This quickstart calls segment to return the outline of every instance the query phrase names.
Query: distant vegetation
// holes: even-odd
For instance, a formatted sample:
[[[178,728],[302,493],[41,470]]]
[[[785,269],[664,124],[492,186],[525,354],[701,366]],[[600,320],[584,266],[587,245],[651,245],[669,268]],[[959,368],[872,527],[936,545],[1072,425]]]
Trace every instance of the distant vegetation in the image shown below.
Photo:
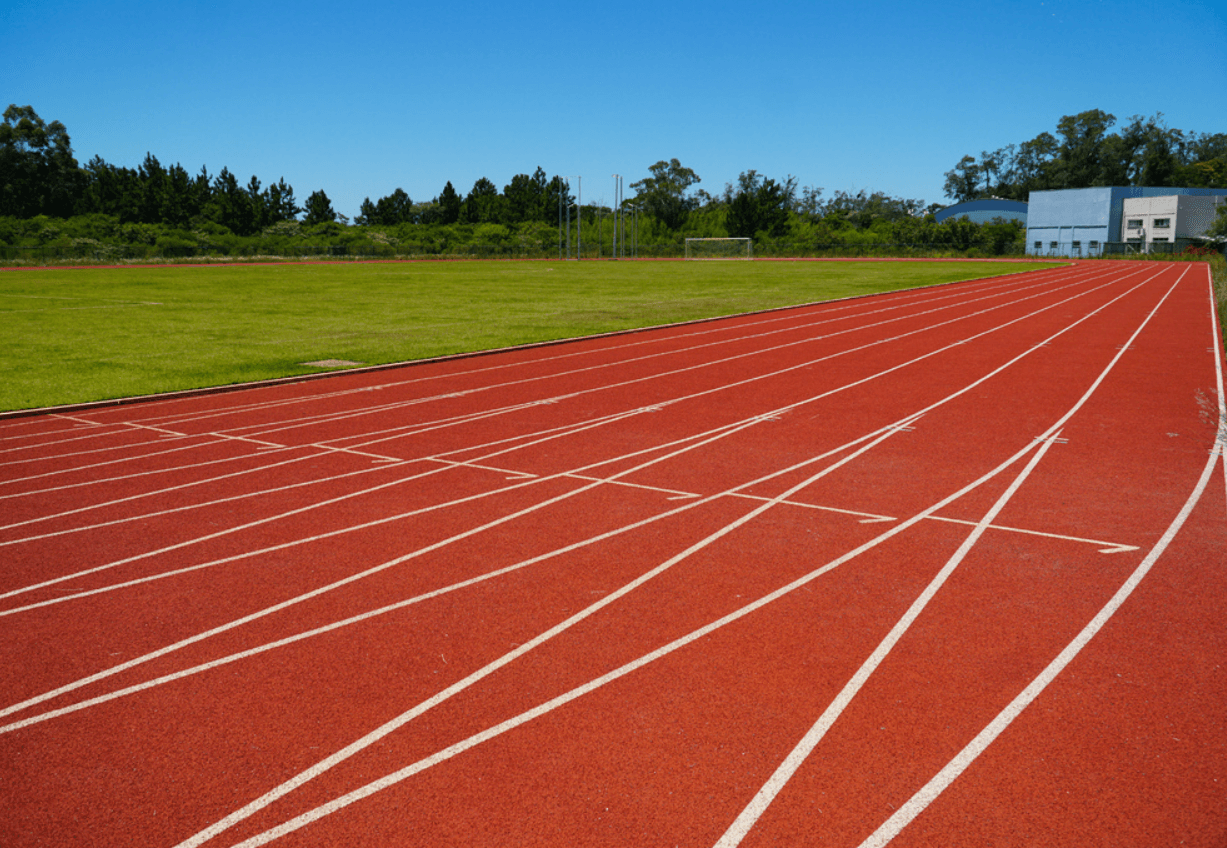
[[[1026,202],[1031,191],[1102,186],[1122,186],[1227,188],[1227,133],[1206,134],[1167,128],[1161,113],[1149,118],[1134,116],[1116,132],[1111,131],[1117,117],[1099,110],[1092,110],[1061,118],[1054,134],[1045,131],[1031,140],[980,153],[979,157],[965,155],[945,177],[945,195],[957,202],[992,196]]]
[[[161,163],[151,152],[137,168],[109,164],[96,155],[83,167],[74,157],[66,127],[58,121],[46,122],[31,108],[12,105],[0,125],[0,261],[87,260],[163,257],[282,255],[557,255],[566,237],[570,255],[609,256],[614,246],[613,209],[587,204],[579,208],[569,182],[540,168],[516,175],[502,189],[483,176],[463,195],[448,181],[433,199],[415,201],[400,187],[374,200],[366,197],[353,221],[336,212],[322,187],[300,201],[283,176],[266,185],[254,174],[244,183],[225,166],[216,174]],[[936,223],[932,215],[942,205],[861,190],[824,197],[822,188],[798,186],[795,177],[771,178],[749,169],[716,194],[697,187],[702,178],[676,159],[653,163],[621,211],[629,217],[618,238],[642,256],[679,254],[685,237],[753,237],[756,254],[923,252],[932,254],[999,255],[1022,251],[1022,226],[1010,220],[978,225],[965,220]],[[1108,134],[1114,116],[1095,111],[1061,119],[1056,137],[1046,133],[1029,142],[964,159],[947,175],[946,192],[955,201],[990,195],[1025,198],[1031,189],[1106,184],[1163,178],[1189,185],[1227,185],[1227,135],[1195,135],[1163,128],[1160,119],[1135,119],[1119,134]]]

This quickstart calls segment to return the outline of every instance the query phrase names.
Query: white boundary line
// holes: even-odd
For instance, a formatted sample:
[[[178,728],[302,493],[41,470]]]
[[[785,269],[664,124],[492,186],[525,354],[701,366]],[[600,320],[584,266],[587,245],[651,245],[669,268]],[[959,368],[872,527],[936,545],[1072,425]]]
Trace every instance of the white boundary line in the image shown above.
[[[209,637],[281,610],[286,607],[321,594],[392,566],[449,543],[457,539],[463,538],[532,511],[540,507],[601,484],[595,483],[586,487],[528,508],[512,515],[508,516],[415,552],[392,562],[382,564],[366,571],[259,611],[140,657],[126,663],[118,665],[4,709],[0,711],[0,716],[11,714],[123,671]],[[1062,335],[1104,309],[1146,284],[1150,278],[1103,304],[1056,333],[1048,339],[1019,354],[993,371],[945,398],[916,413],[904,421],[925,413],[969,391],[1004,370],[1058,336]],[[906,522],[878,538],[884,539],[911,524]],[[744,426],[750,426],[764,419],[760,416],[746,422]],[[45,602],[10,611],[20,611],[44,605],[49,602]],[[632,468],[621,474],[627,474],[638,469]],[[229,559],[239,559],[246,555],[239,555]],[[202,566],[196,566],[182,571],[193,570]],[[288,544],[276,548],[292,546]],[[95,594],[95,591],[83,594]],[[712,440],[722,437],[717,435]]]
[[[869,451],[899,431],[892,427],[847,456],[817,472],[773,499],[758,506],[596,602],[510,651],[372,731],[287,781],[183,843],[177,848],[187,848],[198,845],[252,815],[295,789],[367,748],[439,704],[474,685],[481,680],[615,602],[664,572],[749,522],[781,501]]]
[[[1067,282],[1056,289],[1048,288],[1046,282],[947,304],[919,312],[909,312],[903,315],[770,346],[628,380],[600,385],[561,395],[551,396],[537,403],[552,403],[588,394],[622,388],[633,384],[715,367],[794,347],[818,343],[842,336],[964,307],[968,304],[991,300],[1037,289],[1041,291],[974,312],[952,318],[883,340],[888,342],[914,335],[1061,291],[1088,282],[1080,279]],[[556,379],[616,367],[624,367],[631,363],[658,359],[734,342],[747,343],[766,336],[786,332],[796,332],[831,321],[819,320],[792,327],[739,337],[733,340],[706,343],[676,350],[664,351],[611,363],[602,363],[573,370],[483,386],[471,389],[392,403],[383,406],[337,413],[324,413],[282,422],[282,426],[257,431],[262,435],[319,423],[323,421],[334,422],[364,415],[389,411],[436,400],[519,386],[532,382]],[[898,310],[893,306],[853,316],[859,318]],[[259,425],[229,428],[233,430],[247,430]]]
[[[856,348],[851,349],[834,353],[816,360],[808,361],[796,366],[791,366],[787,368],[764,374],[754,376],[747,379],[726,384],[713,389],[706,390],[702,392],[695,393],[666,401],[665,403],[675,403],[696,398],[716,391],[724,391],[741,386],[747,383],[768,378],[809,366],[822,361],[849,353],[858,351],[879,344],[883,344],[888,342],[895,341],[901,338],[905,338],[914,333],[906,333],[899,336],[893,337]],[[460,416],[466,420],[475,420],[500,413],[504,410],[511,409],[517,410],[526,408],[540,404],[541,400],[511,407],[506,407],[501,410],[496,410],[492,412],[488,411],[484,411],[479,413],[473,413],[468,416]],[[1102,286],[1098,286],[1094,288],[1057,303],[1045,308],[1032,313],[1023,317],[1030,317],[1044,311],[1049,308],[1053,308],[1074,299],[1099,290]],[[947,323],[954,323],[962,319],[958,318],[947,322],[943,322],[915,332],[922,332],[935,327],[942,326]],[[374,440],[360,443],[355,447],[365,447],[386,439]],[[426,425],[411,425],[419,428],[414,433],[424,432],[431,428]],[[961,342],[955,344],[959,344],[979,337],[987,333],[984,333],[969,337]],[[1008,322],[993,330],[1004,328],[1009,326],[1022,318],[1014,321]],[[310,455],[290,461],[300,461],[313,458],[316,455]],[[949,348],[949,346],[937,349],[935,352],[940,352]],[[255,492],[248,496],[253,496],[265,493],[263,492]],[[249,525],[243,525],[235,529],[246,529]],[[191,483],[183,484],[185,488],[187,486],[195,485],[195,482]],[[27,493],[14,493],[13,497],[22,495]],[[250,469],[249,471],[254,473],[261,469]],[[271,466],[281,465],[288,464],[287,463],[276,463]],[[359,492],[350,496],[365,494],[365,492]],[[626,384],[615,384],[615,388],[621,386]],[[6,594],[0,594],[0,598],[6,597]],[[983,313],[978,312],[971,315],[978,315]],[[404,433],[401,435],[413,435],[410,433]],[[333,501],[324,501],[324,505]],[[1031,299],[1031,297],[1020,299],[1025,300]],[[561,397],[571,397],[575,395],[569,395]],[[188,509],[192,507],[184,507],[180,509]],[[77,511],[82,511],[89,508],[85,508]],[[21,478],[24,479],[36,479],[34,478]],[[1012,303],[1017,303],[1022,301],[1015,301]],[[410,429],[408,428],[396,428],[399,429]],[[602,387],[602,390],[609,387]],[[161,491],[168,491],[167,488]],[[992,311],[991,309],[983,312]],[[636,381],[627,381],[631,383]],[[57,474],[62,472],[53,472]],[[250,473],[248,472],[239,472],[242,473]],[[919,360],[911,360],[914,362]],[[582,392],[573,394],[581,394]],[[1060,292],[1060,289],[1055,290]],[[60,531],[63,532],[70,532],[68,531]],[[1046,293],[1051,293],[1051,291]],[[454,451],[454,453],[459,451]]]
[[[477,584],[621,535],[705,505],[735,493],[740,489],[759,484],[829,458],[868,440],[875,439],[879,442],[886,436],[903,431],[901,427],[891,424],[797,464],[727,490],[691,501],[683,505],[504,567],[410,598],[224,657],[65,707],[30,717],[0,728],[1,734],[101,703],[132,694],[273,649],[354,624]],[[596,482],[616,485],[619,481],[609,478],[589,478]],[[7,714],[0,709],[0,716]]]
[[[477,498],[495,495],[521,487],[535,485],[557,479],[567,474],[586,470],[626,459],[659,448],[650,448],[578,468],[541,477],[512,485],[495,489],[476,495],[401,514],[304,539],[238,555],[224,559],[179,569],[164,573],[70,595],[66,595],[32,604],[0,611],[0,617],[41,607],[60,603],[113,590],[185,573],[251,556],[291,547],[346,532],[350,532],[389,522],[435,509],[466,503]],[[0,599],[23,593],[86,575],[95,573],[146,558],[186,547],[199,542],[209,540],[283,518],[290,515],[300,514],[308,511],[395,485],[402,481],[393,481],[384,484],[305,506],[289,512],[261,519],[173,545],[89,569],[62,576],[33,585],[0,594]],[[759,423],[767,417],[784,413],[889,374],[972,341],[999,331],[1014,324],[1018,323],[1107,286],[1110,282],[1087,292],[1083,292],[1044,307],[972,336],[961,339],[866,377],[801,401],[752,417],[753,423]],[[797,370],[821,361],[885,343],[920,332],[924,332],[931,328],[923,328],[903,335],[869,343],[856,348],[842,350],[822,359],[807,362],[785,368],[772,373],[776,375]],[[680,399],[674,399],[668,403],[691,399],[762,379],[761,375],[693,394]],[[1154,277],[1144,280],[1132,289],[1110,300],[1051,338],[1058,336],[1140,287]],[[405,480],[413,480],[448,470],[450,466],[413,475]],[[655,405],[625,413],[625,418],[646,410],[656,411],[662,404]],[[716,430],[710,430],[688,438],[702,438]],[[746,419],[742,422],[735,422],[724,427],[738,427],[743,423],[752,419]],[[585,486],[575,490],[573,494],[581,493],[591,487]],[[477,459],[486,459],[507,451],[500,451]],[[577,431],[571,431],[566,435],[574,435]],[[525,446],[521,445],[513,449],[518,449]],[[1017,360],[1012,359],[1008,365]],[[553,503],[552,499],[546,503]]]
[[[513,346],[505,348],[373,366],[361,369],[346,369],[345,374],[370,374],[415,366],[450,365],[493,354],[534,351],[574,342],[593,342],[607,339],[618,340],[618,345],[636,346],[656,343],[655,339],[627,342],[618,337],[648,333],[653,334],[728,321],[759,324],[793,319],[793,314],[752,322],[743,322],[747,317],[791,313],[797,310],[826,309],[830,312],[853,309],[873,297],[886,296],[903,300],[919,298],[923,303],[933,291],[956,286],[966,286],[978,291],[1008,287],[1017,276],[1075,275],[1084,270],[1079,265],[1065,265],[937,284],[868,295],[856,295],[831,300],[789,305],[751,312],[544,342]],[[311,374],[212,389],[202,389],[34,410],[17,410],[9,416],[0,412],[0,426],[23,423],[31,416],[72,412],[110,411],[117,406],[147,401],[165,404],[181,403],[217,393],[251,389],[276,389],[317,380],[334,374]],[[295,403],[316,398],[331,398],[359,392],[398,387],[465,374],[475,374],[538,363],[543,360],[530,359],[486,367],[392,381],[371,387],[363,387],[248,404],[237,404],[215,411],[222,414]],[[602,352],[604,347],[552,355],[548,359],[567,358]],[[670,335],[667,340],[723,331],[702,329],[695,332]],[[178,419],[175,414],[151,417],[145,420]],[[184,415],[196,415],[199,411],[187,411]],[[956,292],[950,297],[958,297],[961,292]]]
[[[623,366],[627,363],[660,358],[716,345],[750,341],[756,338],[781,332],[792,332],[831,322],[825,318],[815,321],[811,321],[792,327],[679,349],[655,353],[611,363],[603,363],[572,370],[475,387],[471,389],[428,396],[340,412],[326,412],[284,421],[272,429],[258,430],[261,435],[313,424],[339,421],[357,416],[397,410],[409,406],[499,389],[522,385],[528,382],[555,379],[612,367]],[[579,392],[529,403],[551,402],[587,393],[622,387],[631,383],[673,375],[687,371],[709,367],[779,349],[823,340],[837,336],[963,306],[967,303],[991,299],[1045,286],[1049,281],[1044,281],[1019,289],[1014,289],[952,304],[947,304],[919,313],[912,313],[867,325],[861,325],[821,336],[812,337],[726,358],[710,361],[697,365],[651,375],[635,380],[609,384],[588,389]],[[885,312],[896,311],[904,306],[892,306],[844,317],[857,319]],[[1054,289],[1047,289],[1039,294],[1011,301],[1003,306],[1007,306],[1050,293]],[[1082,279],[1071,279],[1055,291],[1089,282]],[[229,430],[245,430],[268,427],[268,424],[236,426]],[[222,438],[226,430],[199,435]],[[962,319],[952,319],[932,326],[942,326]],[[364,438],[360,436],[346,436],[330,441],[340,441],[350,438]],[[7,450],[24,450],[42,446],[34,445]],[[523,408],[526,404],[518,404],[506,408],[511,410]],[[80,439],[97,437],[92,433],[75,437]],[[934,299],[926,302],[954,298],[955,294]],[[139,426],[131,422],[116,422],[116,425]],[[993,309],[987,309],[963,317],[972,317]],[[364,390],[357,390],[348,393],[355,394]],[[54,445],[69,440],[58,440]],[[98,449],[105,452],[112,448]],[[417,425],[407,425],[406,429]]]
[[[1123,351],[1117,354],[1078,402],[1047,430],[1039,440],[1033,441],[1003,463],[959,491],[848,553],[780,589],[642,657],[523,713],[440,751],[434,755],[376,780],[238,844],[235,848],[253,848],[285,835],[461,753],[568,703],[753,612],[905,530],[986,482],[1037,448],[1040,456],[1064,425],[1097,389],[1120,358]],[[226,819],[180,844],[175,848],[194,848],[251,813],[245,809],[231,815],[239,818]],[[1135,338],[1158,308],[1158,304],[1134,334]],[[969,539],[973,544],[978,535],[974,530]],[[286,793],[274,789],[277,798]],[[1175,289],[1174,284],[1160,303]]]
[[[716,848],[733,848],[739,844],[822,739],[865,684],[975,545],[988,527],[1025,481],[1054,442],[1060,430],[1043,440],[1040,448],[977,524],[959,547],[826,708],[818,720],[802,738],[716,843]]]
[[[451,540],[445,540],[441,543],[429,547],[429,548],[417,551],[398,560],[382,564],[360,574],[352,576],[329,586],[318,589],[272,607],[259,611],[248,616],[221,626],[212,630],[187,639],[180,642],[125,663],[103,671],[91,676],[66,685],[52,691],[12,706],[0,711],[0,716],[9,715],[73,690],[113,675],[134,666],[179,649],[216,634],[280,610],[287,606],[315,596],[338,586],[343,585],[389,567],[403,561],[434,549],[455,539],[462,538],[506,520],[509,520],[541,506],[537,505],[510,516],[498,520],[489,525],[485,525],[474,530],[463,533]],[[1140,288],[1148,282],[1148,278],[1127,291],[1113,298],[1057,332],[1043,342],[1033,346],[987,374],[956,392],[905,419],[900,420],[913,420],[929,411],[938,407],[971,390],[1012,365],[1034,351],[1039,349],[1048,342],[1062,335],[1124,297]],[[600,485],[618,477],[623,476],[639,469],[633,468],[612,477],[590,485],[546,502],[548,504],[584,490]],[[763,421],[767,416],[757,416],[742,423],[746,426]],[[46,602],[11,611],[9,612],[21,611],[44,605]],[[662,457],[645,464],[649,465],[666,457]],[[229,559],[239,559],[246,555],[240,555]],[[802,404],[798,403],[786,408],[793,408]],[[721,438],[721,435],[715,435],[712,440]],[[898,421],[889,426],[894,427],[899,425]],[[1015,323],[1024,319],[1020,318],[1009,323]],[[994,330],[985,331],[985,335],[996,331]],[[202,566],[197,566],[183,571],[192,570]],[[287,547],[290,545],[283,545],[276,548]],[[605,461],[596,465],[608,464]],[[639,453],[651,452],[650,449]],[[528,484],[519,484],[511,488],[516,488],[520,485]],[[84,594],[96,594],[95,591]],[[692,445],[688,450],[698,445]],[[132,582],[146,582],[142,580]],[[1045,309],[1032,314],[1037,314]],[[753,481],[757,483],[762,481]]]
[[[1163,535],[1135,570],[1112,597],[1050,664],[944,767],[862,843],[860,848],[881,848],[892,840],[946,790],[1055,679],[1094,637],[1126,601],[1162,555],[1185,523],[1200,500],[1221,456],[1227,464],[1224,446],[1227,441],[1227,408],[1224,404],[1224,391],[1221,341],[1216,356],[1220,415],[1216,441],[1197,483],[1184,504]],[[1217,315],[1214,306],[1214,293],[1211,289],[1211,313],[1216,341],[1219,336]]]
[[[301,774],[239,811],[235,813],[189,840],[181,844],[180,848],[198,845],[264,807],[296,788],[334,765],[366,747],[409,721],[434,705],[434,701],[427,701],[383,726],[357,742],[320,763],[315,767]],[[726,527],[669,561],[659,568],[668,567],[693,552],[700,549],[746,521],[773,506],[781,502],[796,492],[811,484],[821,475],[827,473],[827,469],[791,488],[782,494],[761,505],[742,519]],[[953,497],[915,517],[908,522],[882,534],[874,542],[869,543],[870,547],[878,541],[884,540],[900,532],[906,527],[918,522],[926,513],[930,514],[953,499]],[[1032,442],[1006,464],[1000,467],[971,486],[957,494],[955,497],[968,491],[996,474],[1015,460],[1036,447],[1037,442]],[[538,640],[528,643],[505,657],[504,660],[509,661],[522,654],[539,643],[540,636]],[[588,610],[592,610],[605,606],[617,596],[628,591],[630,587],[625,587],[622,591],[606,598]],[[1045,441],[1044,446],[1037,452],[1037,457],[1023,474],[1029,473],[1030,469],[1047,448],[1051,441]],[[916,419],[908,418],[896,423],[896,427],[905,427]],[[1004,499],[990,515],[989,520],[1004,504]],[[288,831],[284,828],[278,828],[276,835],[281,835]],[[816,572],[799,582],[804,583],[818,574]],[[265,840],[261,841],[251,840],[249,844],[262,844]],[[493,667],[500,667],[505,663],[501,659]],[[551,630],[542,635],[547,638],[552,634]],[[587,610],[579,616],[585,616],[592,613]],[[853,553],[849,557],[866,548],[864,546]],[[843,461],[848,461],[854,457],[848,457]],[[756,608],[755,603],[749,606]],[[472,684],[465,681],[466,686]],[[800,583],[794,583],[793,588]],[[726,624],[728,619],[722,619]],[[484,676],[483,672],[476,673]],[[1016,487],[1011,488],[1011,493]],[[1021,477],[1017,483],[1021,483]],[[969,390],[970,386],[963,391]],[[828,570],[825,568],[818,571]],[[748,611],[749,607],[743,609]],[[983,532],[982,527],[979,532]],[[973,536],[978,535],[973,532]],[[529,711],[535,713],[538,711]],[[1094,390],[1093,386],[1090,391]],[[848,560],[840,558],[844,561]],[[735,613],[734,617],[738,617]]]

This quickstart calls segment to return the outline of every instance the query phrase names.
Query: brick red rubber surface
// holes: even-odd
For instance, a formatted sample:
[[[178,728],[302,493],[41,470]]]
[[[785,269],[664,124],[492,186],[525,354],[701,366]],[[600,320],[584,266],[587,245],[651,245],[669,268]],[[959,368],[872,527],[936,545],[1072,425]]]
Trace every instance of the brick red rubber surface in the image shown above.
[[[1060,269],[403,369],[0,422],[0,846],[256,845],[1114,845],[1227,845],[1227,464],[1222,457],[1221,353],[1204,265],[1084,263]]]

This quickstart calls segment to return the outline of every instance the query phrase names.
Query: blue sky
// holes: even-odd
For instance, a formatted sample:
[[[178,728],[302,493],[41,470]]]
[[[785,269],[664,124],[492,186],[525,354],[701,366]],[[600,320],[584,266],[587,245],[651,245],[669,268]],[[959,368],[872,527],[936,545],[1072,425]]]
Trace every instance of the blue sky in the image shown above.
[[[541,165],[551,175],[580,176],[584,202],[613,200],[613,172],[625,176],[626,192],[658,160],[676,158],[696,172],[713,195],[747,169],[832,192],[865,190],[941,203],[944,174],[962,158],[1053,131],[1060,117],[1099,107],[1119,119],[1162,112],[1169,127],[1200,132],[1227,132],[1222,92],[1227,90],[1227,11],[1221,2],[962,2],[730,2],[514,3],[260,2],[0,0],[5,55],[0,104],[32,105],[41,117],[66,124],[80,163],[98,155],[112,164],[136,167],[148,151],[191,172],[229,168],[243,184],[254,174],[266,184],[284,176],[302,203],[313,190],[324,189],[338,212],[354,216],[364,196],[375,200],[401,186],[414,200],[429,200],[450,180],[462,195],[483,175],[500,187]]]

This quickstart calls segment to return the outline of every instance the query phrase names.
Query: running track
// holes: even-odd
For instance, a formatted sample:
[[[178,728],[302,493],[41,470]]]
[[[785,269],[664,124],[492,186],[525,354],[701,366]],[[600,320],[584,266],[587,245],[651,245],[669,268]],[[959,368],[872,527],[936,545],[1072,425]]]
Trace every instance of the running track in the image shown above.
[[[556,846],[1227,845],[1227,489],[1222,362],[1206,265],[1089,263],[1020,275],[487,356],[226,393],[0,421],[0,845],[19,846],[377,845]]]

